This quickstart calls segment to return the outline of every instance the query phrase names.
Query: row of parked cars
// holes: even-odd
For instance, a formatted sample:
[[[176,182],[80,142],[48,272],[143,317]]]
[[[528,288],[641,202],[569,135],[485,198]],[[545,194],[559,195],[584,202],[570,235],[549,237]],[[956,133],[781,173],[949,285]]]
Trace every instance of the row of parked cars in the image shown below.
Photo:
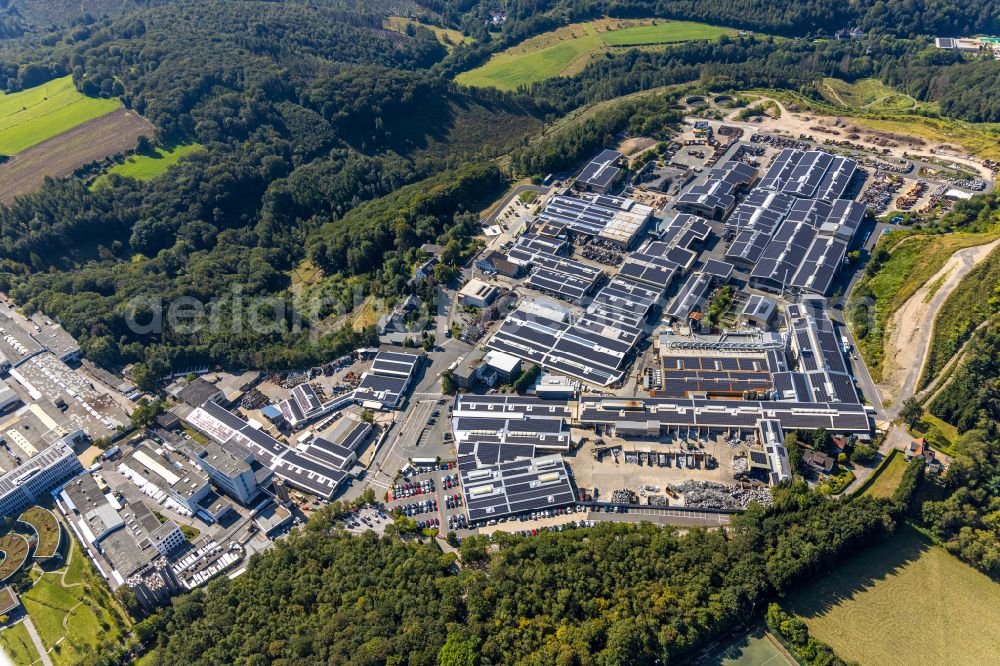
[[[596,521],[588,520],[578,520],[567,523],[552,526],[530,529],[532,530],[521,530],[513,533],[522,536],[534,536],[544,531],[554,531],[559,532],[578,527],[593,527]]]
[[[406,482],[393,486],[392,500],[425,494],[434,492],[434,481],[430,478],[419,482]]]
[[[453,509],[462,506],[462,501],[461,496],[457,493],[445,496],[446,502],[446,509]]]
[[[448,516],[448,526],[450,530],[459,529],[463,529],[467,527],[467,520],[465,514],[452,514]]]
[[[409,517],[423,513],[436,512],[438,508],[438,504],[436,499],[431,499],[429,500],[424,500],[416,503],[398,507],[405,515]]]

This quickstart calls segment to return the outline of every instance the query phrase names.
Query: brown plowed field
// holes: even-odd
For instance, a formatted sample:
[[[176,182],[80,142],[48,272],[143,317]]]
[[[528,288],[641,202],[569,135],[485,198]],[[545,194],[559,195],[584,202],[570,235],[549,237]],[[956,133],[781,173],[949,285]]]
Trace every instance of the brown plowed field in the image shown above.
[[[32,192],[40,186],[46,176],[57,177],[68,176],[81,165],[134,148],[139,135],[151,136],[153,132],[151,124],[133,111],[120,109],[86,122],[11,157],[7,163],[0,165],[0,202],[8,203],[16,196]]]

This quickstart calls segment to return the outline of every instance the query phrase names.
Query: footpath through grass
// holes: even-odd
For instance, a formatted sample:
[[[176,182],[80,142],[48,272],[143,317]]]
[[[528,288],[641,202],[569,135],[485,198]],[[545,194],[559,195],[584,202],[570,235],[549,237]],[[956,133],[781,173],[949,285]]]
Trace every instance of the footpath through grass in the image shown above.
[[[483,66],[458,75],[455,80],[464,85],[497,88],[503,90],[510,90],[555,76],[577,73],[595,56],[613,49],[635,47],[652,47],[702,39],[714,40],[725,34],[736,34],[734,29],[686,21],[600,19],[592,22],[572,24],[534,37],[495,55]]]
[[[831,645],[841,658],[871,666],[896,666],[900,664],[994,664],[1000,651],[1000,584],[962,562],[931,542],[908,524],[884,542],[866,549],[831,573],[792,595],[786,608],[804,620],[813,636]]]
[[[24,623],[19,623],[6,628],[0,634],[0,645],[15,664],[26,666],[42,662]]]
[[[113,111],[121,106],[120,100],[91,98],[77,92],[70,75],[24,91],[8,94],[0,94],[0,154],[13,155],[85,122]]]
[[[70,538],[68,547],[71,551],[69,564],[57,570],[41,573],[34,585],[20,598],[54,664],[58,666],[78,664],[93,656],[101,654],[107,646],[118,643],[123,637],[126,624],[104,581],[97,576],[74,540]],[[18,626],[4,629],[0,636],[0,643],[11,648],[7,653],[19,664],[31,664],[37,656],[26,630]],[[25,639],[31,652],[22,647]]]

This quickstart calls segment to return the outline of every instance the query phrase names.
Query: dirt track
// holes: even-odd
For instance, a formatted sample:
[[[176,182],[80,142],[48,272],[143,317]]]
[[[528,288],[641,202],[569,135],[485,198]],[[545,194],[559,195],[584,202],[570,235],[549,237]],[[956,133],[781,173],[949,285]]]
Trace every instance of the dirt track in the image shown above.
[[[47,176],[59,178],[70,175],[81,165],[134,148],[139,135],[152,136],[153,129],[149,122],[134,112],[124,109],[119,109],[103,116],[93,119],[15,155],[6,163],[0,166],[0,202],[7,203],[16,197],[36,190]]]
[[[885,400],[894,401],[889,409],[891,416],[895,416],[903,401],[912,395],[921,372],[929,347],[936,315],[942,304],[966,275],[1000,243],[1000,239],[987,244],[965,248],[954,253],[940,270],[920,287],[893,316],[886,345],[886,360],[883,372],[885,383],[879,386]],[[939,280],[943,280],[934,295],[928,299],[929,287]]]

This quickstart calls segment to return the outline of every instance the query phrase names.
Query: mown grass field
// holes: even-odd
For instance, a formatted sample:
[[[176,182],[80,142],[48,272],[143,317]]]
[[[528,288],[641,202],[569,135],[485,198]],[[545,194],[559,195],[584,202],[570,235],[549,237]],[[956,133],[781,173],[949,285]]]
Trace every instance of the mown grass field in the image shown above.
[[[994,250],[961,281],[943,303],[935,318],[934,332],[923,373],[919,382],[920,389],[931,383],[969,339],[977,327],[995,314],[997,294],[993,292],[1000,284],[1000,248]]]
[[[108,174],[114,174],[139,180],[148,180],[163,174],[169,167],[175,164],[183,157],[200,149],[201,145],[197,143],[170,146],[153,148],[152,154],[134,155],[129,157],[122,163],[116,165],[94,181],[94,187],[106,182]]]
[[[386,29],[393,30],[397,32],[405,32],[407,26],[421,26],[430,30],[434,33],[440,43],[446,47],[449,51],[456,45],[463,43],[471,43],[476,41],[455,29],[437,26],[424,23],[408,18],[396,16],[391,16],[384,19],[383,25]]]
[[[0,634],[0,646],[16,665],[30,666],[42,662],[28,632],[23,623],[18,624],[5,628]]]
[[[80,664],[88,654],[96,654],[107,641],[117,642],[123,634],[122,619],[110,600],[110,592],[91,570],[85,556],[73,539],[69,539],[70,545],[69,564],[57,570],[42,573],[32,587],[21,596],[23,606],[30,617],[52,662],[57,666]],[[18,633],[5,628],[2,640],[4,644],[18,645],[22,641]],[[30,664],[29,659],[20,657],[16,648],[9,653],[17,664]]]
[[[152,136],[153,129],[149,122],[134,112],[120,107],[112,112],[90,120],[26,150],[10,159],[7,163],[0,165],[0,202],[8,202],[17,196],[37,190],[46,176],[58,178],[71,175],[80,165],[133,149],[140,135]]]
[[[880,498],[886,498],[892,495],[901,482],[906,466],[905,456],[894,450],[888,463],[877,471],[876,475],[862,494]]]
[[[948,259],[958,250],[991,242],[1000,235],[998,231],[975,234],[957,232],[945,235],[923,234],[917,231],[894,231],[880,241],[892,255],[882,266],[873,277],[863,277],[852,292],[852,311],[865,287],[870,288],[875,300],[873,316],[869,314],[869,331],[859,339],[859,348],[876,382],[882,380],[885,339],[888,332],[886,328],[895,312],[947,263]]]
[[[66,76],[34,88],[11,94],[0,94],[0,154],[13,155],[88,121],[111,112],[121,107],[120,100],[91,98],[79,93],[74,86],[70,77]]]
[[[786,607],[807,622],[811,635],[831,645],[841,658],[870,666],[897,666],[901,664],[927,664],[974,665],[996,663],[996,655],[1000,653],[1000,585],[930,542],[912,527],[903,525],[895,535],[846,562],[836,570],[791,596]]]
[[[460,74],[456,79],[460,84],[510,90],[555,76],[577,73],[594,57],[612,49],[639,46],[650,47],[700,39],[715,39],[724,34],[736,34],[732,29],[693,22],[603,19],[590,22],[573,24],[535,37],[495,55],[483,66]]]
[[[705,662],[710,666],[795,666],[795,662],[789,660],[785,654],[767,638],[763,631],[758,629],[725,648],[722,652]]]

